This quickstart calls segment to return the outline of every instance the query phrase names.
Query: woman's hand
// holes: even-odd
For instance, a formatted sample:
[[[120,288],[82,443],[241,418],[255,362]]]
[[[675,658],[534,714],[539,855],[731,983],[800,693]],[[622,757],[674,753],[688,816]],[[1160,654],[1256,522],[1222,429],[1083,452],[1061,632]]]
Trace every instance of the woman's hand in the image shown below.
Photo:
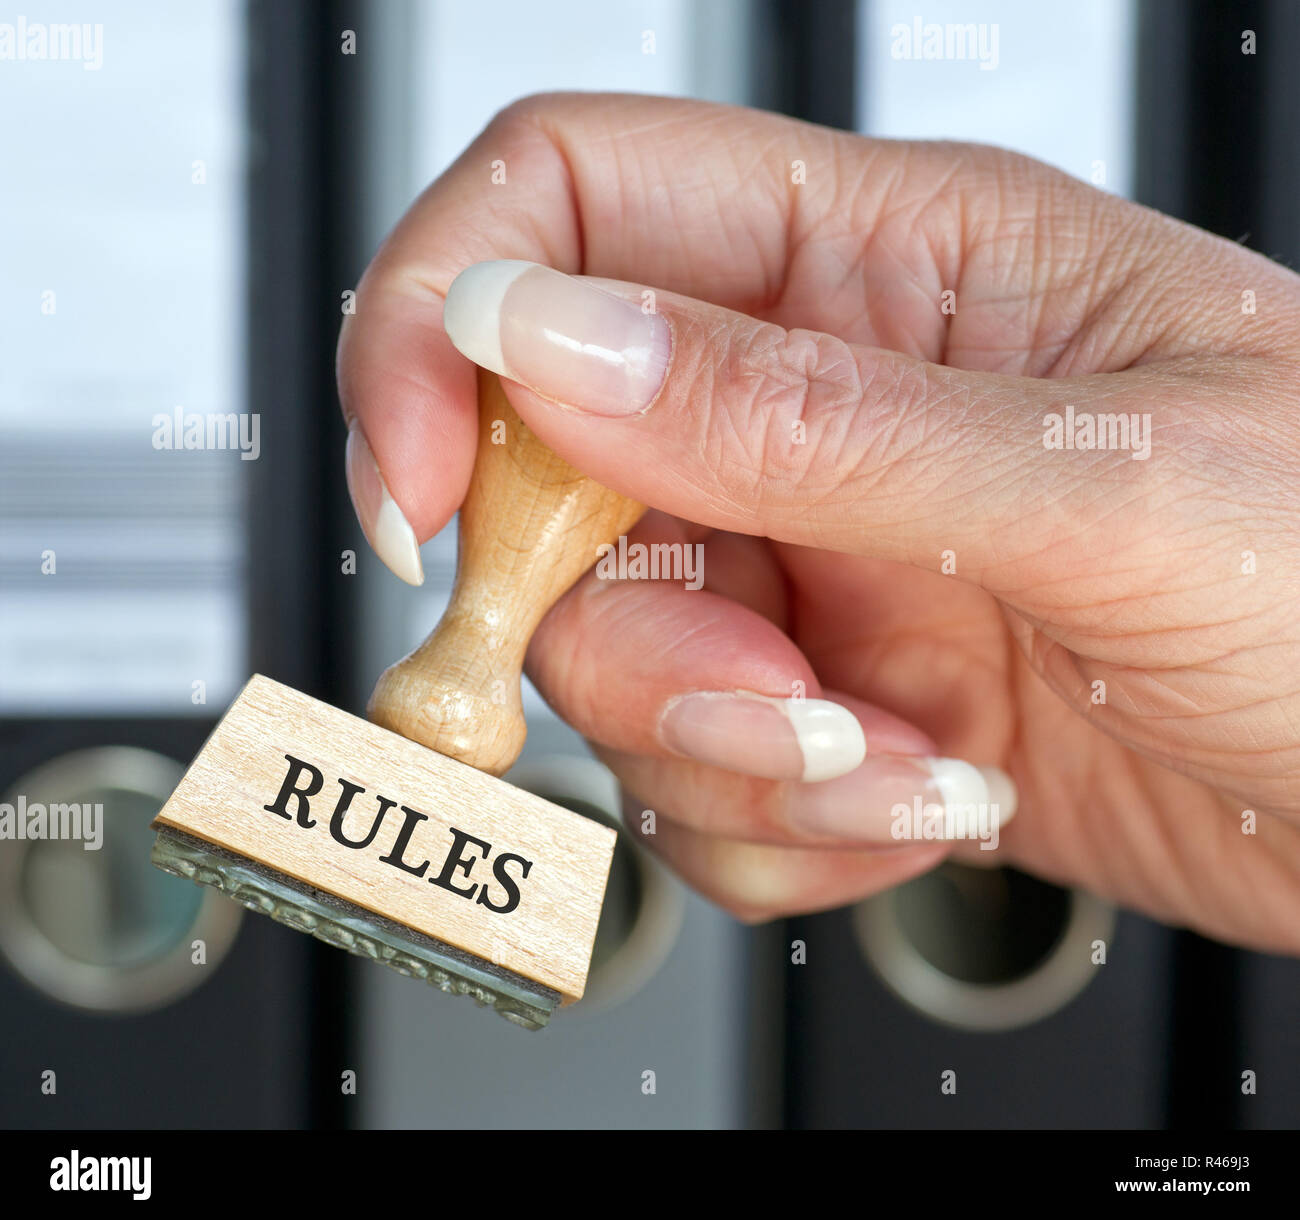
[[[945,855],[1015,865],[1227,940],[1300,953],[1300,279],[1268,260],[1007,152],[977,146],[876,141],[744,110],[648,97],[564,95],[529,99],[504,111],[406,216],[367,270],[339,346],[353,495],[371,543],[400,576],[419,580],[417,544],[444,526],[466,493],[475,445],[474,368],[454,343],[504,375],[514,408],[546,443],[590,476],[653,507],[630,541],[704,543],[703,586],[588,576],[547,616],[530,649],[528,670],[550,703],[589,739],[657,829],[645,838],[694,886],[747,920],[842,905],[921,873]],[[993,853],[974,842],[898,842],[896,804],[983,799],[1016,811],[1005,771],[1015,780],[1020,810]],[[492,260],[522,260],[569,273],[494,266],[463,269]]]

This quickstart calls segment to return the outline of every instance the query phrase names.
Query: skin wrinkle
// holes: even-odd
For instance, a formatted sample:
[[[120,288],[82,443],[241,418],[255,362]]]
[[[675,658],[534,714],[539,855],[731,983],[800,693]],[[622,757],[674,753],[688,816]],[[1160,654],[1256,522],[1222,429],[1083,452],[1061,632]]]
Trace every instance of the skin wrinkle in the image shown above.
[[[1024,611],[1018,612],[1037,634],[1074,652],[1085,653],[1089,647],[1105,646],[1108,655],[1094,659],[1115,669],[1127,668],[1131,663],[1122,656],[1122,646],[1138,643],[1143,669],[1153,673],[1179,668],[1212,664],[1241,650],[1222,654],[1216,648],[1203,655],[1181,656],[1163,664],[1151,652],[1153,641],[1169,640],[1173,632],[1164,626],[1145,629],[1134,626],[1127,627],[1122,634],[1095,631],[1087,625],[1072,626],[1068,628],[1055,626]]]
[[[1127,300],[1133,293],[1132,281],[1120,281],[1100,289],[1099,299],[1089,300],[1079,322],[1071,325],[1069,338],[1059,347],[1059,353],[1044,371],[1044,376],[1071,376],[1080,366],[1095,372],[1118,372],[1133,367],[1136,353],[1150,353],[1160,336],[1153,333],[1146,342],[1141,342],[1150,310]],[[1099,293],[1095,277],[1087,277],[1093,297]]]
[[[779,210],[782,220],[783,248],[777,251],[775,272],[764,276],[767,291],[757,300],[752,302],[749,311],[759,316],[770,315],[785,300],[794,258],[804,239],[799,230],[799,203],[802,197],[793,193],[802,189],[787,178],[780,194],[773,190],[773,201],[779,201]],[[772,150],[785,142],[775,132],[757,159],[760,166],[766,168],[773,163],[785,164],[782,158],[772,156]],[[766,177],[759,175],[756,180],[762,182],[767,181]],[[756,179],[741,179],[741,181],[751,181]]]
[[[1022,533],[1015,538],[1016,558],[1008,557],[1002,564],[1004,576],[993,589],[1001,595],[1014,596],[1023,611],[1036,604],[1041,591],[1049,591],[1054,585],[1078,582],[1081,576],[1078,565],[1087,563],[1090,552],[1085,548],[1089,539],[1103,531],[1104,518],[1088,511],[1088,497],[1097,498],[1086,468],[1080,463],[1070,476],[1072,482],[1063,486],[1061,499],[1055,502],[1048,500],[1034,505],[1035,515],[1022,525]],[[1108,565],[1106,576],[1112,574]]]
[[[1098,593],[1088,596],[1085,590],[1077,589],[1082,571],[1066,569],[1055,575],[1044,574],[1034,585],[1034,592],[1044,607],[1057,612],[1068,610],[1075,625],[1082,627],[1089,625],[1083,617],[1090,609],[1105,613],[1115,604],[1132,601],[1134,594],[1142,594],[1146,601],[1170,594],[1180,597],[1201,587],[1214,587],[1212,581],[1206,585],[1184,584],[1173,590],[1162,590],[1148,593],[1142,578],[1154,571],[1161,579],[1176,581],[1193,578],[1191,573],[1205,570],[1189,563],[1171,546],[1162,546],[1157,551],[1139,550],[1136,544],[1150,542],[1151,538],[1140,538],[1113,552],[1106,574],[1110,583],[1121,584],[1124,578],[1133,578],[1120,586],[1122,591],[1116,594]],[[1074,588],[1073,596],[1048,599],[1046,595],[1058,587]],[[1122,528],[1126,506],[1122,504],[1109,511],[1109,516],[1120,515],[1120,520],[1114,523],[1115,529]],[[1107,528],[1107,516],[1103,516],[1089,525],[1089,532]],[[1178,536],[1171,534],[1169,542],[1174,543]]]
[[[1061,558],[1044,572],[1036,571],[1033,581],[1016,586],[1022,596],[1047,591],[1054,585],[1077,581],[1083,574],[1080,565],[1087,566],[1092,549],[1088,545],[1089,539],[1105,535],[1108,529],[1123,530],[1124,542],[1108,553],[1105,572],[1097,577],[1109,586],[1125,575],[1158,572],[1178,562],[1169,550],[1169,539],[1153,520],[1145,504],[1150,495],[1144,488],[1122,484],[1112,487],[1103,482],[1085,464],[1080,462],[1075,485],[1077,493],[1062,500],[1044,531],[1053,539],[1048,553],[1059,553]],[[1107,595],[1094,583],[1088,604],[1105,603]],[[1141,532],[1134,531],[1133,522],[1141,522]],[[1119,566],[1126,560],[1130,566]]]
[[[1077,244],[1079,251],[1081,279],[1089,289],[1079,302],[1079,314],[1060,356],[1045,372],[1050,377],[1057,368],[1067,373],[1081,366],[1093,371],[1119,371],[1128,365],[1126,357],[1112,351],[1109,358],[1089,362],[1083,356],[1085,345],[1097,341],[1097,333],[1111,317],[1112,337],[1116,339],[1131,327],[1134,311],[1125,312],[1117,307],[1134,274],[1143,244],[1138,240],[1140,223],[1136,217],[1115,225],[1097,199],[1090,199],[1084,208],[1085,236]],[[1111,229],[1104,241],[1098,241],[1103,225]],[[1089,252],[1096,250],[1095,255],[1089,259]],[[1109,350],[1103,343],[1101,351]]]
[[[570,213],[573,218],[572,240],[577,268],[585,273],[590,273],[588,254],[589,242],[583,204],[587,196],[580,195],[577,189],[573,158],[557,133],[539,124],[539,130],[544,138],[549,140],[552,147],[562,163]]]
[[[1221,723],[1244,709],[1218,709],[1213,712],[1189,711],[1182,715],[1161,710],[1152,703],[1137,697],[1141,690],[1136,687],[1127,691],[1123,715],[1137,717],[1142,721],[1142,738],[1134,744],[1149,756],[1169,767],[1179,767],[1179,760],[1166,749],[1158,747],[1161,729],[1173,725],[1194,744],[1203,761],[1194,768],[1197,772],[1207,770],[1209,761],[1230,759],[1258,754],[1243,743],[1231,740]],[[1078,671],[1082,687],[1075,691],[1060,685],[1057,692],[1077,712],[1116,737],[1121,729],[1111,724],[1111,719],[1119,710],[1118,706],[1106,716],[1100,715],[1087,698],[1091,675],[1101,667],[1089,666],[1087,673],[1081,664]],[[1107,667],[1111,674],[1111,681],[1135,671]],[[1287,778],[1295,776],[1292,769],[1281,764],[1276,776]],[[1132,732],[1124,727],[1124,740],[1132,740]],[[1204,725],[1207,733],[1195,733],[1190,731]],[[1144,686],[1150,675],[1137,674]],[[1274,745],[1268,751],[1276,756],[1277,749]],[[1185,769],[1190,774],[1194,767],[1189,763]]]
[[[793,401],[793,410],[773,412],[772,422],[788,424],[774,449],[779,454],[792,451],[791,438],[796,424],[817,438],[817,445],[825,447],[834,435],[841,443],[833,446],[838,458],[843,456],[854,409],[863,399],[863,387],[854,353],[848,345],[833,337],[802,330],[795,330],[786,333],[765,361],[766,370],[789,370],[792,380],[781,388],[781,400]],[[810,471],[819,469],[819,464],[806,456],[792,466],[795,493],[805,490]],[[839,483],[834,475],[835,463],[829,463],[830,482]],[[770,458],[765,454],[765,468]]]
[[[586,178],[586,189],[574,197],[573,213],[582,219],[584,200],[605,198],[612,182],[622,198],[629,194],[623,188],[627,177],[625,168],[621,171],[617,168],[598,175],[598,179]],[[635,164],[637,177],[644,182],[643,153],[638,141],[621,132],[618,141],[611,137],[605,142],[615,166],[626,166],[630,160]],[[584,273],[620,279],[637,279],[636,270],[613,262],[606,266],[603,258],[587,260],[582,264]],[[553,125],[544,124],[541,129],[563,152],[567,166],[572,167],[575,158],[565,142],[568,133]],[[656,167],[653,181],[673,180],[681,164],[681,154],[679,148],[662,164]],[[646,134],[660,129],[674,133],[675,123],[671,117],[659,123],[646,125],[633,134]],[[692,285],[675,282],[670,278],[657,285],[667,290],[689,292]],[[780,252],[774,252],[773,258],[760,260],[766,265],[771,262],[781,267]],[[665,196],[672,207],[687,205],[678,203],[678,192]],[[716,207],[721,215],[721,201],[717,199],[716,192],[710,191]],[[514,105],[525,106],[534,99],[526,99]],[[570,182],[579,180],[570,168]],[[746,302],[725,302],[737,306],[743,306]],[[665,150],[671,149],[671,139],[664,144]],[[628,212],[627,205],[621,205],[619,211]]]
[[[890,487],[895,468],[915,463],[917,452],[924,448],[928,440],[925,429],[930,413],[918,410],[911,404],[924,402],[924,387],[909,397],[904,388],[905,380],[894,380],[889,375],[891,366],[881,361],[863,375],[859,367],[858,398],[864,404],[895,403],[895,410],[873,413],[870,429],[859,428],[853,439],[854,452],[842,466],[843,473],[839,483],[843,499],[858,502],[868,502],[877,495],[880,486]],[[914,380],[924,381],[926,374],[923,365],[913,376]],[[906,521],[895,515],[895,527],[905,526]],[[905,428],[913,434],[911,439],[902,440]]]
[[[751,451],[752,430],[745,427],[740,416],[730,410],[718,410],[711,407],[706,417],[693,422],[703,469],[723,472],[719,487],[732,511],[742,516],[753,492],[753,480],[760,478],[758,456]],[[745,376],[746,357],[734,342],[722,346],[728,366],[719,371],[710,360],[703,362],[691,373],[689,398],[695,402],[713,404],[712,386],[719,380],[733,384],[754,378]],[[746,335],[746,343],[752,345],[759,330]],[[714,352],[716,345],[705,343],[702,350]],[[707,391],[700,386],[700,378],[707,378]],[[733,460],[736,454],[744,455],[741,463]],[[750,401],[752,411],[752,394],[745,397]]]
[[[1126,282],[1111,287],[1091,315],[1086,316],[1080,329],[1064,350],[1058,361],[1072,367],[1080,363],[1093,364],[1102,372],[1139,367],[1139,360],[1146,364],[1167,359],[1176,354],[1167,350],[1167,331],[1154,323],[1162,308],[1162,294],[1168,294],[1157,275],[1145,270]],[[1091,344],[1110,357],[1104,360],[1089,359],[1088,348]]]
[[[746,503],[770,501],[783,506],[794,502],[793,489],[807,465],[805,447],[790,444],[795,422],[806,422],[808,386],[796,376],[785,382],[778,375],[785,370],[781,359],[792,339],[776,325],[753,330],[739,359],[739,377],[751,387],[737,411],[730,412],[731,446],[745,454],[744,482],[737,497]],[[784,431],[784,440],[775,446],[772,441],[774,429]],[[774,480],[777,486],[774,494],[771,484]]]
[[[799,232],[797,205],[798,197],[791,193],[798,188],[789,183],[785,189],[783,238],[784,254],[779,274],[775,281],[771,295],[761,303],[761,313],[766,316],[786,301],[796,258],[801,248],[803,239]]]
[[[824,379],[792,389],[800,365],[741,385],[734,418],[721,409],[732,367],[723,360],[686,369],[675,402],[710,401],[719,409],[714,431],[689,410],[644,443],[665,501],[727,527],[778,567],[790,634],[825,684],[895,710],[933,736],[939,750],[1009,767],[1022,790],[1022,815],[1007,829],[1008,858],[1215,934],[1300,949],[1300,903],[1283,889],[1300,871],[1300,836],[1292,830],[1243,845],[1232,802],[1173,772],[1168,763],[1296,817],[1300,783],[1281,756],[1258,753],[1274,734],[1293,737],[1300,706],[1291,702],[1295,623],[1284,616],[1300,585],[1293,526],[1300,503],[1295,468],[1300,302],[1294,278],[1254,257],[1002,152],[875,143],[689,103],[590,98],[535,102],[567,144],[574,201],[588,223],[587,263],[651,287],[724,294],[742,309],[780,282],[767,321],[947,357],[987,372],[1048,372],[1061,382],[1053,388],[908,371],[868,353],[859,359],[857,425],[833,359]],[[561,192],[538,208],[505,206],[462,176],[384,257],[443,271],[569,230]],[[722,895],[770,915],[870,892],[882,874],[854,866],[852,853],[764,854],[676,837],[667,854],[707,890],[713,862],[736,860],[735,884],[759,872],[761,893]],[[1147,464],[1108,452],[1040,452],[1042,415],[1069,400],[1080,410],[1151,412],[1153,453]],[[397,413],[446,412],[453,387],[440,369],[419,373],[433,390],[421,399],[372,324],[396,377],[377,356],[354,390],[363,424],[396,428]],[[810,554],[753,538],[755,464],[805,457],[786,474],[784,532],[826,546],[856,545],[878,561]],[[1072,658],[1017,615],[1038,606],[1089,656]],[[932,569],[942,545],[958,550],[957,581],[882,561],[903,554]],[[571,697],[609,719],[608,682],[586,682]],[[802,456],[781,445],[781,425],[806,416],[810,440]],[[709,812],[736,814],[747,790],[719,782]],[[527,179],[556,161],[520,136]],[[1239,551],[1258,551],[1262,579],[1236,579]],[[807,157],[810,183],[791,196],[789,159]],[[1085,707],[1093,674],[1113,685],[1108,705]],[[1019,644],[1069,663],[1036,673]],[[958,291],[958,313],[948,321],[935,304],[940,287]],[[717,344],[733,320],[699,323],[698,339]],[[1258,291],[1260,315],[1240,315],[1239,289]],[[1129,360],[1133,369],[1113,384],[1095,372]],[[1079,714],[1049,692],[1059,686],[1084,703]],[[1016,609],[966,583],[973,578],[997,588]],[[1165,609],[1181,618],[1179,635],[1156,624]],[[1186,856],[1170,858],[1161,834],[1177,836]],[[1141,650],[1141,671],[1093,657],[1130,659]],[[663,151],[674,142],[692,155],[673,164]],[[758,510],[771,530],[781,513],[768,502]],[[612,481],[618,465],[591,448]],[[486,206],[454,224],[475,196]],[[557,635],[559,663],[576,653]],[[719,224],[734,205],[743,223]],[[573,441],[572,420],[552,429]]]
[[[1016,331],[1024,339],[1024,354],[1015,372],[1031,373],[1030,360],[1041,342],[1042,314],[1049,304],[1042,278],[1046,271],[1040,247],[1046,235],[1057,231],[1057,226],[1045,221],[1044,213],[1051,200],[1045,195],[1031,195],[1032,207],[1022,218],[1009,214],[1008,200],[1018,202],[1024,196],[1018,185],[1009,181],[1014,164],[1009,169],[1004,161],[1002,172],[994,172],[991,182],[992,220],[977,229],[963,263],[963,280],[979,265],[976,255],[985,233],[992,235],[985,245],[992,262],[991,277],[994,283],[1007,283],[1018,295],[1017,311],[1023,314]],[[1030,246],[1026,254],[1021,248],[1026,242]]]
[[[1087,706],[1080,706],[1074,710],[1110,739],[1111,745],[1125,747],[1128,753],[1122,753],[1123,761],[1133,774],[1141,776],[1143,784],[1153,783],[1164,776],[1139,770],[1136,763],[1139,757],[1155,763],[1170,775],[1198,783],[1210,768],[1204,763],[1195,763],[1169,751],[1156,741],[1150,729],[1143,722],[1140,734],[1136,735],[1124,725],[1116,723],[1113,717],[1093,718]],[[1157,806],[1156,818],[1164,817],[1164,811]],[[1206,751],[1212,758],[1214,752]]]
[[[1170,630],[1167,625],[1145,627],[1131,622],[1124,622],[1122,631],[1117,631],[1123,619],[1118,613],[1128,599],[1114,597],[1104,605],[1112,611],[1111,616],[1099,615],[1090,622],[1080,624],[1070,634],[1077,647],[1084,642],[1099,642],[1118,638],[1126,642],[1139,639],[1148,647],[1150,639],[1168,635]],[[1208,633],[1216,637],[1222,634],[1223,629],[1242,625],[1242,616],[1235,615],[1227,619],[1199,623],[1188,630]],[[1209,664],[1240,651],[1239,649],[1225,653],[1217,648],[1205,654],[1193,654],[1193,663],[1197,665]]]
[[[923,366],[913,374],[918,385],[913,395],[919,403],[912,422],[919,422],[925,430],[915,450],[925,454],[916,465],[924,467],[931,476],[917,498],[930,506],[932,516],[942,517],[944,510],[951,506],[956,520],[964,519],[965,502],[977,485],[979,491],[986,492],[998,478],[1011,473],[1003,463],[987,461],[982,436],[980,401],[960,393],[952,393],[946,402],[926,386],[928,372]],[[918,406],[927,400],[935,404],[935,409],[923,411]],[[888,436],[885,443],[893,445],[897,438]],[[964,431],[971,433],[970,443],[965,443]],[[966,420],[972,421],[968,428],[962,426]],[[942,409],[951,402],[950,412]],[[904,456],[915,458],[915,451]]]
[[[919,313],[923,311],[933,320],[930,328],[911,327],[901,337],[873,315],[872,324],[876,333],[889,336],[890,343],[880,345],[900,348],[909,354],[928,359],[933,356],[936,363],[946,363],[943,359],[950,319],[940,312],[938,304],[942,290],[938,277],[928,284],[922,282],[919,269],[916,273],[896,264],[896,256],[888,255],[895,284],[914,289]],[[869,273],[864,269],[862,273],[863,296],[871,296],[872,281],[878,277],[882,268],[876,267]],[[888,307],[882,302],[880,310],[885,311]]]
[[[897,268],[897,258],[892,253],[885,255],[880,252],[887,240],[892,246],[893,236],[901,226],[907,232],[915,231],[926,213],[940,198],[928,190],[924,196],[902,202],[891,209],[888,194],[877,209],[865,218],[865,242],[858,232],[859,253],[856,262],[864,288],[870,287],[873,280],[880,278],[874,262],[880,258]],[[943,324],[939,326],[929,344],[910,342],[914,329],[910,328],[902,334],[893,333],[890,327],[882,324],[876,315],[870,315],[874,335],[889,334],[895,346],[917,355],[936,360],[943,355],[943,346],[947,329]],[[915,275],[910,269],[906,272],[904,282],[911,282],[921,287],[919,266]],[[937,277],[937,261],[931,256],[932,269]],[[887,306],[882,302],[877,308],[883,311]],[[898,222],[905,217],[907,223],[900,226]],[[936,291],[930,299],[938,300]],[[872,293],[863,292],[869,300]],[[927,306],[926,315],[932,313]]]
[[[1075,710],[1095,723],[1111,736],[1131,743],[1147,757],[1157,760],[1163,765],[1177,766],[1177,756],[1165,748],[1156,729],[1159,723],[1176,726],[1180,732],[1192,736],[1189,731],[1199,727],[1200,718],[1156,715],[1148,716],[1141,706],[1142,702],[1133,692],[1126,691],[1122,708],[1119,704],[1103,712],[1089,705],[1088,699],[1078,697],[1073,704]],[[1097,667],[1079,665],[1082,680],[1091,683],[1090,674],[1097,672]],[[1123,723],[1126,718],[1137,718],[1141,720],[1140,730],[1130,731]],[[1111,667],[1111,681],[1116,681],[1124,672]],[[1203,753],[1212,757],[1215,749],[1207,747]],[[1189,762],[1186,770],[1191,771],[1192,767]]]
[[[867,262],[878,236],[890,228],[896,213],[891,212],[890,203],[904,182],[908,181],[905,153],[900,163],[889,171],[882,182],[877,175],[877,158],[868,156],[864,161],[857,176],[857,181],[865,185],[854,189],[845,200],[832,201],[831,212],[851,218],[846,235],[859,243],[858,263]],[[898,205],[900,211],[913,212],[914,207],[923,206],[934,196],[928,190],[918,204],[908,200]]]
[[[1089,346],[1095,347],[1098,354],[1093,357],[1103,371],[1117,371],[1123,368],[1135,369],[1180,358],[1185,352],[1171,342],[1168,328],[1157,321],[1170,296],[1168,288],[1161,284],[1158,271],[1148,266],[1133,276],[1129,283],[1113,289],[1103,307],[1109,311],[1090,323],[1090,329],[1079,336],[1068,346],[1062,358],[1074,364],[1090,360]]]
[[[1024,375],[1050,377],[1054,372],[1059,376],[1069,376],[1074,371],[1061,364],[1060,355],[1079,334],[1075,313],[1080,309],[1079,287],[1090,279],[1082,269],[1074,278],[1057,279],[1049,285],[1032,285],[1024,291],[1027,298],[1023,329],[1025,352],[1017,372]],[[1033,249],[1028,259],[1031,265],[1041,265],[1039,248],[1044,240],[1040,229],[1027,236]],[[1022,256],[1012,253],[1011,258],[1019,262]]]
[[[1087,338],[1107,309],[1113,305],[1112,296],[1122,290],[1132,270],[1133,255],[1127,248],[1130,235],[1138,229],[1137,221],[1115,226],[1109,245],[1098,253],[1085,253],[1099,226],[1103,209],[1094,202],[1083,210],[1085,237],[1078,236],[1079,193],[1072,183],[1060,216],[1055,216],[1041,199],[1036,211],[1023,217],[1019,230],[1002,217],[988,239],[988,247],[997,252],[1010,239],[1030,237],[1034,246],[1028,258],[1015,251],[1008,258],[1009,265],[1024,267],[1030,276],[1052,275],[1045,284],[1022,291],[1032,305],[1028,315],[1028,350],[1036,352],[1061,350],[1049,364],[1035,371],[1042,376],[1071,375],[1076,361],[1067,359],[1070,347]],[[1044,248],[1042,242],[1055,242],[1063,229],[1069,234],[1068,242],[1079,250],[1077,257],[1062,253],[1053,246]],[[1054,317],[1050,335],[1046,319],[1059,311],[1057,300],[1074,307],[1075,317]],[[968,274],[978,265],[979,238],[969,251]],[[1077,263],[1082,276],[1074,281],[1059,271]],[[1077,294],[1081,282],[1090,285],[1090,296],[1080,303]],[[1127,324],[1116,319],[1116,332],[1122,332]],[[1099,291],[1103,298],[1101,306],[1091,303]],[[1119,359],[1105,367],[1126,366]],[[1061,339],[1052,337],[1059,329]]]

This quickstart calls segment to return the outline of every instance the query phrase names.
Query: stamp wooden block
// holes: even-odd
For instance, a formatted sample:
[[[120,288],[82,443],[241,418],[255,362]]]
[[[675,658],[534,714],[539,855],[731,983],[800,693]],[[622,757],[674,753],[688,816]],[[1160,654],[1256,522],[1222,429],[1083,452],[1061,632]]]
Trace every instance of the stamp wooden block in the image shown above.
[[[158,816],[158,822],[262,863],[286,875],[552,988],[571,1001],[582,995],[616,835],[613,830],[267,678],[255,675],[232,705]]]

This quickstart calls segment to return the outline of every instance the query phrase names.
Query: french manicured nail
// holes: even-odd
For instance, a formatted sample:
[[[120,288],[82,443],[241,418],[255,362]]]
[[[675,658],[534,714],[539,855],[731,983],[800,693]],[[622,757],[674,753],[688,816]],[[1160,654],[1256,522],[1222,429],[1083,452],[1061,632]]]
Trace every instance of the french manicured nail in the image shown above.
[[[639,413],[651,404],[662,385],[669,362],[672,335],[664,318],[581,280],[532,262],[500,260],[476,263],[458,274],[447,292],[443,315],[445,330],[458,350],[472,361],[560,403],[602,416],[625,416]]]
[[[387,489],[370,448],[360,428],[354,423],[349,432],[346,450],[346,479],[351,499],[365,535],[376,554],[395,575],[411,585],[422,585],[424,577],[417,539],[412,528]]]
[[[998,768],[977,766],[955,759],[873,754],[857,770],[830,783],[795,789],[791,794],[788,815],[795,827],[816,835],[864,843],[895,842],[903,846],[914,842],[976,840],[989,849],[996,848],[1000,831],[1015,815],[1019,798],[1013,780]]]
[[[818,699],[782,699],[744,692],[695,692],[671,699],[662,713],[659,728],[661,739],[669,749],[710,765],[762,778],[819,782],[854,771],[862,762],[867,748],[860,722],[849,710],[834,702]]]

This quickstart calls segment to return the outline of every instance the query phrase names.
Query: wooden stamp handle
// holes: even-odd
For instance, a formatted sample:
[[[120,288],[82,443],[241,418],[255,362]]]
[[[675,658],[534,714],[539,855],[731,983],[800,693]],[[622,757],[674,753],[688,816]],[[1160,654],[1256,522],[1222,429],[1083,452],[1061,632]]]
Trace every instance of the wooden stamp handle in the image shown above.
[[[480,425],[476,463],[466,500],[460,511],[457,575],[447,612],[423,645],[382,674],[369,701],[368,714],[373,722],[489,774],[501,776],[517,759],[526,737],[519,678],[529,640],[546,612],[598,558],[598,548],[626,533],[642,515],[644,507],[586,478],[545,447],[525,426],[508,402],[496,374],[478,370]]]

